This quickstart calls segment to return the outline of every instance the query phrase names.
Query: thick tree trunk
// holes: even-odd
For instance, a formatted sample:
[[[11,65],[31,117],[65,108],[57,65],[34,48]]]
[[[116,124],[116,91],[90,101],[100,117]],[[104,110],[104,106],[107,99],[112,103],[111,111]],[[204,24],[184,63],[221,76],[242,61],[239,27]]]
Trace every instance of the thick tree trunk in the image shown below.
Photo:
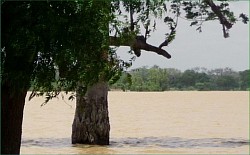
[[[3,84],[1,89],[2,100],[1,105],[2,103],[1,112],[1,124],[2,122],[1,129],[1,154],[19,154],[20,152],[21,139],[22,129],[23,111],[25,102],[25,98],[27,93],[27,90],[18,91],[12,90],[10,86],[5,83],[6,84]]]
[[[79,143],[83,144],[87,144],[108,145],[109,143],[109,136],[110,128],[108,110],[108,103],[107,99],[108,91],[107,83],[105,82],[100,82],[88,88],[87,93],[84,95],[80,95],[80,93],[77,93],[76,105],[76,109],[73,123],[72,128],[72,144]]]

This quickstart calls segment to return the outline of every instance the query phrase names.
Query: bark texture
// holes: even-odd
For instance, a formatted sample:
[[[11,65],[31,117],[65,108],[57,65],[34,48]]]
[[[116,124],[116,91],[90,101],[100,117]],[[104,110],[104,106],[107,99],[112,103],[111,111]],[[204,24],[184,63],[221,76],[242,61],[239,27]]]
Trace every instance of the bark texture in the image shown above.
[[[88,89],[86,94],[85,95],[81,95],[77,91],[76,108],[73,124],[72,127],[72,144],[78,143],[85,144],[86,144],[109,145],[109,136],[110,128],[108,110],[108,103],[107,99],[108,91],[107,83],[105,82],[100,82],[96,84],[95,84],[89,88]]]
[[[1,126],[1,154],[20,154],[21,139],[22,129],[23,111],[25,102],[25,98],[27,93],[27,90],[17,91],[14,90],[6,83],[0,86],[2,86],[1,96],[2,94],[1,111]]]

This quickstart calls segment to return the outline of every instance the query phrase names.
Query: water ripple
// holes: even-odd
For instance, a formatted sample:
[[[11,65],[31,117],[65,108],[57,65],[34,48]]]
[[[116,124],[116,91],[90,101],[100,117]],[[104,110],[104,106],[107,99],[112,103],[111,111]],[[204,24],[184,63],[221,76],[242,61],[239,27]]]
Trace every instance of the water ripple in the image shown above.
[[[126,138],[111,138],[110,143],[110,145],[105,147],[113,148],[132,147],[151,147],[172,148],[197,148],[214,147],[233,148],[240,147],[246,145],[250,145],[249,140],[244,139],[228,138],[229,139],[223,138],[212,138],[192,139],[188,139],[177,137],[152,137],[136,138],[132,138],[128,137]],[[72,147],[76,147],[77,146],[71,144],[71,139],[69,138],[46,138],[30,139],[24,138],[22,141],[22,147],[30,147],[34,146],[43,147],[55,148]],[[90,147],[92,147],[89,145],[85,145]]]
[[[111,145],[118,147],[124,147],[128,146],[133,147],[154,147],[154,146],[166,148],[194,148],[215,147],[220,147],[229,148],[240,147],[245,145],[249,145],[249,140],[242,139],[228,138],[230,139],[220,138],[212,138],[192,139],[188,139],[177,137],[153,137],[135,138],[131,138],[127,137],[129,138],[119,138],[121,139],[115,138],[111,139]]]
[[[54,148],[53,147],[57,148],[61,147],[59,148],[67,147],[72,145],[71,143],[71,139],[69,138],[41,138],[31,139],[23,138],[22,141],[22,147],[29,147],[33,146],[44,147]]]

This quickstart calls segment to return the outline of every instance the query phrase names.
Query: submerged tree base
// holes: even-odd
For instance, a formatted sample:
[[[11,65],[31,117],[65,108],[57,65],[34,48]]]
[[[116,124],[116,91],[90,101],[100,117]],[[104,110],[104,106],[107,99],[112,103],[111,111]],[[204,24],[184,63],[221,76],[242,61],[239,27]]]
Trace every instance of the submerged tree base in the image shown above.
[[[99,82],[88,89],[86,95],[81,95],[77,91],[76,108],[75,115],[72,127],[72,144],[80,143],[81,144],[88,144],[105,145],[109,145],[109,136],[110,128],[108,110],[108,104],[107,100],[108,90],[107,83],[103,82]]]

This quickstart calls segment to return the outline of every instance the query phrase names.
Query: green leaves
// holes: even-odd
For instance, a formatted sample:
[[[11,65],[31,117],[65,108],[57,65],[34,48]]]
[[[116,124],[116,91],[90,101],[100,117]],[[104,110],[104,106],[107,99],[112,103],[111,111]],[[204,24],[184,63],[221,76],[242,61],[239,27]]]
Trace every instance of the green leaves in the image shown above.
[[[213,90],[245,90],[249,89],[249,69],[241,72],[236,72],[229,68],[209,70],[205,68],[196,68],[187,70],[183,72],[176,69],[170,68],[159,68],[158,66],[154,66],[150,68],[145,67],[139,68],[133,70],[128,73],[127,72],[123,73],[119,81],[110,87],[114,89],[121,89],[125,91],[127,90],[136,91],[153,91],[176,90],[198,90],[202,91]],[[127,78],[127,73],[129,76],[129,80],[131,77],[132,85],[128,85],[129,82]]]
[[[112,84],[117,80],[123,70],[131,66],[134,58],[127,62],[119,59],[116,54],[114,49],[109,48],[109,34],[114,33],[121,38],[121,43],[125,40],[132,40],[144,31],[139,26],[143,25],[146,31],[144,37],[149,37],[152,32],[151,30],[156,29],[156,20],[151,18],[161,19],[166,23],[169,28],[169,32],[162,32],[166,35],[166,39],[168,43],[174,40],[176,35],[176,29],[179,17],[185,18],[191,20],[190,26],[197,26],[197,30],[200,31],[204,22],[211,20],[218,20],[218,15],[211,9],[206,0],[202,1],[188,1],[174,0],[170,1],[158,0],[150,0],[142,1],[138,0],[122,1],[107,1],[84,0],[80,1],[68,1],[14,2],[5,1],[1,3],[2,7],[2,47],[1,70],[2,82],[9,81],[11,85],[17,89],[22,89],[32,84],[34,90],[39,90],[42,92],[49,92],[65,90],[75,90],[78,82],[82,82],[86,85],[90,85],[101,79],[110,80]],[[222,14],[232,24],[238,20],[233,12],[229,8],[229,4],[225,1],[216,3]],[[239,17],[245,25],[249,20],[247,15],[242,13]],[[15,81],[19,81],[18,85]]]
[[[111,18],[109,9],[110,5],[110,1],[105,1],[99,2],[88,0],[89,1],[53,2],[6,2],[2,4],[2,16],[4,20],[2,34],[4,42],[2,42],[2,48],[8,57],[3,57],[4,61],[3,68],[3,82],[7,79],[12,79],[13,86],[17,86],[16,81],[26,81],[26,83],[31,83],[33,91],[38,91],[47,95],[46,102],[57,95],[59,91],[66,90],[75,90],[79,81],[87,85],[92,84],[99,80],[109,62],[104,58],[104,54],[109,48],[108,24]],[[17,57],[19,61],[14,61]],[[10,67],[14,65],[19,67]],[[24,83],[25,87],[30,87],[28,86]],[[33,94],[31,98],[35,96]]]
[[[242,21],[244,24],[248,24],[246,23],[250,20],[249,19],[246,14],[241,13],[239,16],[241,19],[242,17]]]

